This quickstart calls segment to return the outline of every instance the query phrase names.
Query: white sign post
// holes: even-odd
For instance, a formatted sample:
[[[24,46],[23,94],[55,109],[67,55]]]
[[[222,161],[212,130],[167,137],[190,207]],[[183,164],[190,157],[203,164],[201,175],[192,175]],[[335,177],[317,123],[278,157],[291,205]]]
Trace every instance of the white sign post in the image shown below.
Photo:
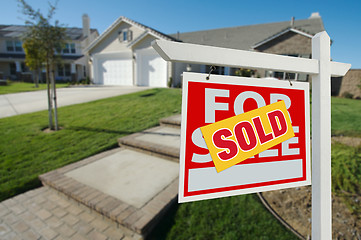
[[[312,238],[319,240],[328,240],[332,238],[331,180],[331,101],[330,97],[331,87],[331,76],[344,76],[351,66],[350,64],[332,62],[330,58],[330,38],[326,32],[322,32],[315,35],[312,40],[312,59],[306,59],[270,54],[238,50],[229,49],[199,45],[156,40],[153,44],[153,48],[162,56],[164,60],[176,62],[185,62],[193,64],[201,64],[218,66],[237,67],[256,69],[264,69],[296,73],[304,73],[312,75],[312,188]]]

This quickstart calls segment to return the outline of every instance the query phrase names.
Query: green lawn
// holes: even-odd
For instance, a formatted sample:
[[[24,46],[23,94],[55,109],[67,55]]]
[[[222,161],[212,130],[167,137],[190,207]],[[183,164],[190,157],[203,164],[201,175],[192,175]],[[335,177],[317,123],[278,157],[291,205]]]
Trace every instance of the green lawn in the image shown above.
[[[332,108],[332,135],[343,135],[348,136],[361,137],[361,100],[348,99],[344,98],[333,97],[331,98]]]
[[[26,92],[33,91],[44,90],[48,87],[47,86],[46,84],[42,84],[40,83],[38,88],[36,88],[34,83],[17,82],[9,81],[8,80],[8,85],[2,86],[1,84],[0,87],[0,95],[3,94],[13,93]],[[57,88],[66,87],[70,85],[66,83],[65,83],[57,83],[56,86]]]
[[[359,202],[355,201],[355,196],[361,197],[361,146],[355,147],[346,146],[341,144],[332,144],[332,188],[333,192],[342,197],[344,201],[351,211],[361,220],[361,206]]]
[[[39,186],[38,175],[106,150],[117,147],[117,138],[157,125],[160,118],[179,113],[181,109],[181,89],[153,89],[141,92],[93,102],[60,108],[59,113],[60,124],[64,129],[58,132],[48,133],[41,132],[47,125],[47,111],[0,119],[0,201],[33,188]],[[182,204],[178,205],[170,218],[166,219],[169,228],[161,231],[159,239],[165,238],[170,239],[296,239],[293,235],[280,225],[261,204],[254,194]],[[341,145],[333,145],[332,154],[334,192],[360,193],[361,177],[360,168],[361,150]],[[332,98],[332,133],[356,136],[361,136],[360,115],[361,101],[348,99]],[[349,207],[358,210],[351,201]]]
[[[294,234],[289,231],[274,218],[264,207],[258,198],[255,194],[248,194],[239,196],[185,203],[178,205],[178,209],[160,224],[164,226],[163,233],[155,231],[149,239],[154,240],[165,239],[170,240],[197,239],[201,240],[205,239],[210,240],[228,239],[229,240],[247,239],[251,240],[256,239],[271,240],[275,239],[280,240],[287,240],[298,239]]]
[[[154,89],[149,91],[97,101],[89,103],[59,108],[58,112],[59,118],[59,124],[64,130],[52,133],[45,133],[41,131],[48,126],[46,111],[0,119],[0,201],[40,185],[37,176],[49,171],[117,146],[117,138],[157,125],[160,118],[178,113],[180,113],[181,99],[181,91],[177,89]]]

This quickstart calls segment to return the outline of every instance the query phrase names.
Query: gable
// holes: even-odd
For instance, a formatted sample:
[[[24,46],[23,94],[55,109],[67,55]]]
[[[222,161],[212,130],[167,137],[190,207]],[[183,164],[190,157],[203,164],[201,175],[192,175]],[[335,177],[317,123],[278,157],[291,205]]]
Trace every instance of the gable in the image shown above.
[[[96,39],[89,45],[85,51],[91,54],[115,52],[131,50],[131,47],[134,45],[133,40],[136,44],[141,41],[143,37],[147,37],[148,34],[158,39],[173,40],[173,38],[158,31],[154,29],[124,17],[120,17],[112,24]],[[132,33],[132,39],[129,41],[123,42],[118,39],[120,33],[125,29],[129,29]]]
[[[129,42],[124,42],[119,40],[119,35],[122,31],[127,30],[133,31],[132,32],[133,36],[133,40],[139,36],[143,33],[143,30],[137,27],[136,27],[124,22],[121,22],[118,26],[113,28],[108,34],[107,32],[107,36],[103,38],[91,49],[91,53],[93,54],[100,53],[107,53],[114,52],[125,51],[129,50],[128,46]]]
[[[310,55],[312,52],[312,46],[311,41],[313,40],[309,37],[292,31],[289,31],[275,38],[255,47],[254,50],[261,52],[286,55]]]

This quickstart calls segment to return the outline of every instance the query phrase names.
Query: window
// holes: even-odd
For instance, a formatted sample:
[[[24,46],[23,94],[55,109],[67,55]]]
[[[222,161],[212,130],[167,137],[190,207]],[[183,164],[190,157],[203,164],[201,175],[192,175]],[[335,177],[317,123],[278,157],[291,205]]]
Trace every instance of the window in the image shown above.
[[[279,72],[274,72],[273,75],[273,77],[278,79],[285,80],[289,80],[304,81],[308,81],[308,75],[306,74],[297,73]],[[297,57],[306,58],[310,58],[310,55],[308,54],[301,55],[293,54],[291,55],[284,55],[286,56]],[[266,71],[266,75],[268,75],[267,73]]]
[[[14,41],[15,49],[16,52],[22,52],[22,43],[19,41]]]
[[[13,41],[6,41],[7,51],[13,52],[14,50]]]
[[[57,69],[58,67],[58,76],[61,77],[66,77],[71,76],[71,68],[70,64],[66,64],[62,65],[63,64],[58,64]]]
[[[76,53],[75,44],[76,43],[68,43],[66,44],[65,45],[65,46],[62,52],[65,54],[74,54]]]
[[[22,43],[21,41],[15,40],[7,40],[6,43],[6,47],[8,52],[23,52]]]
[[[120,42],[128,42],[132,40],[132,31],[128,29],[125,29],[118,33],[119,34],[118,38]]]

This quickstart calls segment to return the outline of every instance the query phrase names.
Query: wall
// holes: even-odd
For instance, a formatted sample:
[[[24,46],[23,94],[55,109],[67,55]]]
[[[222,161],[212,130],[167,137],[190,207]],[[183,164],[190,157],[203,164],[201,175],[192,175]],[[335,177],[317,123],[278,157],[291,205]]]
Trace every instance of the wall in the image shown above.
[[[9,62],[0,62],[0,72],[1,72],[4,79],[8,78],[9,74],[10,76],[10,71]]]
[[[361,84],[361,69],[350,69],[343,78],[342,80],[341,87],[339,94],[339,96],[343,96],[346,92],[353,94],[353,97],[356,98],[361,98],[361,89],[357,86]]]
[[[91,56],[92,54],[101,53],[107,53],[118,52],[127,51],[131,50],[127,47],[129,43],[130,42],[121,42],[118,40],[119,32],[126,29],[130,29],[133,33],[133,39],[135,39],[144,31],[139,28],[135,26],[132,26],[128,24],[123,22],[109,33],[108,34],[105,38],[96,45],[90,52]]]
[[[312,39],[302,35],[292,32],[288,32],[262,45],[255,49],[257,51],[276,54],[285,54],[292,55],[290,54],[305,55],[310,55],[312,52],[312,42],[311,44]]]

